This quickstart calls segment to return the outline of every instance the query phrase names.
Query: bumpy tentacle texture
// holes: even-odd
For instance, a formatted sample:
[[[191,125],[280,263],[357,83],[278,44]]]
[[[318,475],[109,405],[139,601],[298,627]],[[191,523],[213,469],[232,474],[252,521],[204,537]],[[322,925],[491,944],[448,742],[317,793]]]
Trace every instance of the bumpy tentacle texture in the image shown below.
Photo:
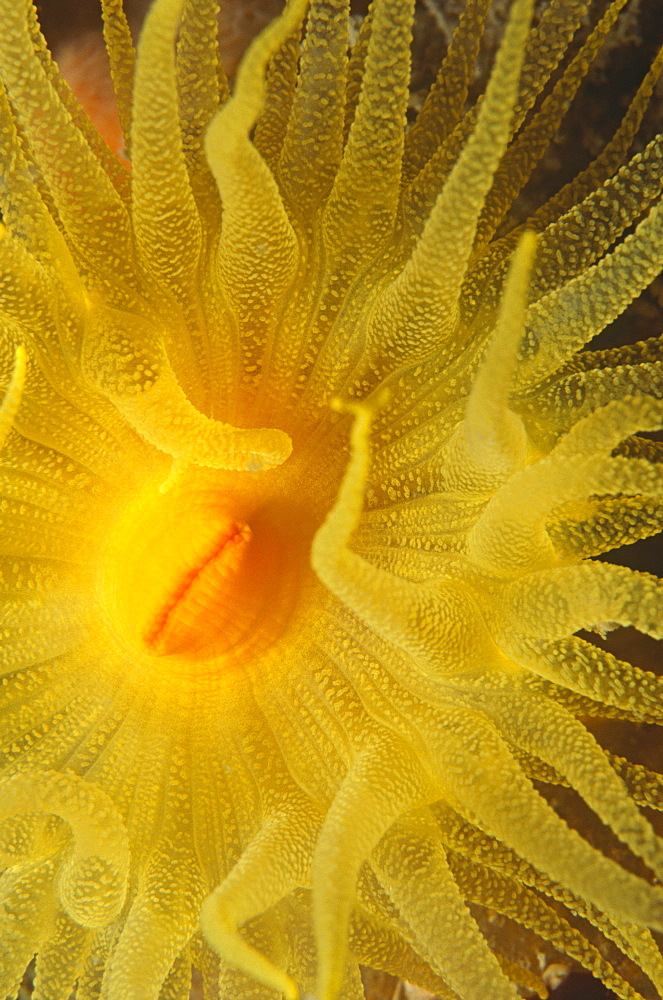
[[[640,134],[645,108],[663,66],[659,53],[605,150],[529,219],[511,220],[510,205],[538,162],[624,5],[614,0],[578,44],[575,33],[594,7],[583,0],[552,0],[532,25],[532,0],[515,0],[485,94],[468,112],[466,100],[490,0],[470,0],[419,118],[405,132],[413,10],[412,0],[375,0],[349,52],[347,0],[293,0],[251,47],[230,89],[218,57],[216,0],[155,0],[135,52],[121,0],[101,3],[127,154],[119,161],[105,148],[57,73],[28,0],[0,0],[1,263],[0,304],[0,995],[13,997],[36,952],[35,1000],[154,1000],[187,1000],[194,965],[207,998],[259,1000],[311,992],[320,1000],[360,998],[359,961],[399,974],[450,1000],[509,1000],[518,985],[546,995],[526,953],[494,933],[485,911],[497,912],[593,972],[624,1000],[663,996],[663,960],[652,931],[663,932],[663,843],[643,808],[663,810],[663,775],[605,750],[584,723],[586,715],[663,724],[663,678],[578,634],[629,626],[663,639],[663,582],[594,557],[658,531],[663,511],[662,447],[646,435],[663,424],[663,342],[658,338],[611,352],[582,349],[648,285],[663,263],[662,137]],[[596,830],[569,826],[544,788],[572,788],[596,817]]]

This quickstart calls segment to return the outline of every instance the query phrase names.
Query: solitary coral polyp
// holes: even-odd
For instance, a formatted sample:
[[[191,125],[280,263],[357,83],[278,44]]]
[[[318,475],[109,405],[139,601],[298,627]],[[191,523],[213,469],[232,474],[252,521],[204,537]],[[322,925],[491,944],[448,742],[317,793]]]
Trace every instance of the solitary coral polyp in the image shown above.
[[[661,638],[662,581],[590,558],[660,527],[661,446],[637,435],[661,425],[661,340],[614,352],[581,351],[659,272],[663,245],[661,135],[628,158],[663,60],[659,54],[612,141],[588,168],[516,229],[504,221],[624,4],[615,0],[570,57],[568,48],[590,5],[584,0],[551,0],[532,30],[530,0],[515,0],[486,93],[466,112],[468,86],[489,0],[470,0],[419,118],[405,131],[413,0],[376,0],[350,52],[345,0],[294,0],[248,51],[230,95],[217,58],[215,0],[154,0],[135,58],[120,0],[102,0],[130,172],[108,151],[73,101],[49,56],[28,0],[0,0],[2,268],[0,531],[0,747],[0,994],[12,996],[36,952],[35,999],[120,1000],[186,1000],[193,964],[201,971],[205,996],[239,1000],[314,989],[318,1000],[360,997],[357,961],[402,975],[448,998],[514,1000],[516,982],[544,994],[538,975],[485,937],[476,910],[493,910],[534,931],[630,1000],[663,992],[663,959],[650,929],[663,931],[663,845],[640,807],[663,808],[663,777],[606,752],[581,721],[584,715],[661,722],[662,682],[576,635],[622,623]],[[605,856],[562,820],[540,787],[570,785],[646,868],[643,877]]]

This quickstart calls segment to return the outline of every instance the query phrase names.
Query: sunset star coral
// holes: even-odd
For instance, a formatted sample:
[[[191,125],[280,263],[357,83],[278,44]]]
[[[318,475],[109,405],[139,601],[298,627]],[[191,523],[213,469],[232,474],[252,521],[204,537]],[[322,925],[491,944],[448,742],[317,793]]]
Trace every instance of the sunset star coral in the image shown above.
[[[634,95],[617,133],[590,165],[518,226],[509,215],[625,4],[614,0],[588,28],[589,0],[551,0],[532,25],[532,0],[514,0],[486,90],[468,111],[468,90],[490,0],[469,0],[436,80],[416,119],[406,128],[414,0],[375,0],[351,48],[345,0],[292,0],[244,56],[231,92],[217,57],[217,0],[153,0],[135,55],[120,0],[102,0],[106,34],[128,162],[110,153],[72,97],[52,60],[28,0],[0,0],[1,152],[0,663],[0,996],[12,998],[36,953],[34,999],[132,1000],[187,1000],[194,966],[207,999],[252,1000],[310,992],[319,1000],[362,997],[358,963],[395,973],[451,1000],[514,1000],[517,984],[546,995],[540,977],[491,935],[485,912],[502,914],[591,971],[625,1000],[663,995],[663,960],[652,931],[663,932],[663,844],[641,807],[663,810],[663,776],[604,750],[584,722],[590,717],[662,723],[663,681],[577,634],[627,626],[663,638],[663,584],[657,577],[592,558],[661,528],[663,446],[650,436],[663,422],[661,339],[612,350],[582,350],[654,280],[663,260],[663,137],[641,138],[640,124],[663,64],[660,53]],[[552,805],[555,786],[572,788],[624,847],[610,857],[564,821]]]

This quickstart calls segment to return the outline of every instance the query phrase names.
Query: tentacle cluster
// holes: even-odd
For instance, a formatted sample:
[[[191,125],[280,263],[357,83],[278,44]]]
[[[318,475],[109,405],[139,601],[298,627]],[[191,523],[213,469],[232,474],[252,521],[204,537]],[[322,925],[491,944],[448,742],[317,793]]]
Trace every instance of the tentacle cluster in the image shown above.
[[[663,932],[663,842],[642,807],[663,810],[663,776],[606,751],[581,720],[588,715],[662,724],[663,681],[575,633],[626,625],[663,639],[663,584],[656,577],[592,558],[658,531],[663,507],[662,446],[639,434],[661,428],[663,385],[660,338],[615,351],[583,350],[657,275],[663,255],[661,135],[629,154],[663,64],[661,53],[641,83],[614,138],[583,172],[516,228],[507,211],[535,169],[625,2],[613,0],[582,42],[571,44],[590,11],[587,0],[552,0],[532,26],[532,0],[515,0],[487,88],[475,108],[464,107],[489,0],[470,0],[419,117],[406,132],[413,2],[375,0],[350,50],[345,0],[292,0],[248,51],[231,92],[218,59],[216,0],[154,0],[136,53],[120,0],[102,0],[105,31],[130,170],[105,147],[57,72],[28,0],[0,0],[1,146],[0,428],[0,994],[12,997],[36,952],[35,1000],[135,1000],[186,1000],[193,964],[207,996],[237,1000],[314,990],[318,1000],[361,997],[357,961],[400,974],[451,1000],[509,1000],[518,984],[546,995],[538,975],[493,938],[482,912],[495,911],[583,965],[625,1000],[663,995],[663,959],[651,931]],[[573,788],[622,845],[625,867],[561,818],[545,786]]]

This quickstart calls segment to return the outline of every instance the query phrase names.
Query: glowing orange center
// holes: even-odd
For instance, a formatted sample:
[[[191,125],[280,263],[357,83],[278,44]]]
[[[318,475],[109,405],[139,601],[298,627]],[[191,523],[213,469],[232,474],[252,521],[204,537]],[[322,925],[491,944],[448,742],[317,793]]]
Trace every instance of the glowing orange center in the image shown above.
[[[183,567],[179,576],[175,575],[170,589],[165,590],[151,621],[146,622],[143,639],[147,647],[157,654],[167,654],[187,651],[200,645],[201,634],[209,632],[209,622],[204,622],[207,616],[219,611],[218,604],[223,601],[225,591],[238,573],[251,537],[251,531],[248,525],[235,523],[228,518],[208,550],[187,569]],[[164,580],[164,587],[168,586],[168,576]]]
[[[236,486],[238,480],[210,470],[198,470],[163,494],[155,484],[145,489],[121,515],[108,545],[104,571],[104,600],[115,631],[140,650],[154,656],[177,656],[196,660],[221,658],[227,663],[253,655],[274,643],[284,629],[296,598],[303,557],[310,540],[310,530],[302,527],[305,520],[281,500],[257,494],[249,477],[247,490]]]

